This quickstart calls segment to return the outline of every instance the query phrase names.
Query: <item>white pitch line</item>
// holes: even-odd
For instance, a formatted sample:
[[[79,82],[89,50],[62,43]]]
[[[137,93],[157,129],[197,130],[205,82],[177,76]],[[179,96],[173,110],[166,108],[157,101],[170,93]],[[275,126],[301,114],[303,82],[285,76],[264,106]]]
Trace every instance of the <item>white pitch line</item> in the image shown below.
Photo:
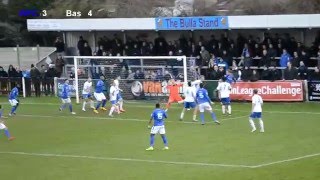
[[[132,118],[114,118],[102,117],[98,117],[80,116],[58,116],[40,115],[31,115],[21,114],[23,115],[18,115],[16,116],[29,117],[46,118],[74,118],[87,119],[94,118],[92,119],[109,120],[114,120],[129,121],[144,122],[148,122],[149,120],[136,119]],[[197,124],[200,122],[196,122],[180,121],[165,121],[170,123],[173,122],[188,124]],[[246,114],[245,116],[242,116],[231,118],[222,119],[220,120],[227,121],[225,120],[240,119],[248,116]],[[212,123],[214,122],[210,121],[206,123]]]
[[[174,161],[153,160],[139,159],[125,158],[105,157],[92,156],[72,155],[55,154],[45,153],[36,153],[18,152],[0,152],[0,154],[4,154],[23,155],[35,156],[50,157],[57,157],[70,158],[89,159],[99,160],[116,161],[125,161],[136,162],[155,163],[170,164],[179,165],[183,165],[202,166],[221,167],[240,168],[252,168],[252,166],[242,165],[223,164],[209,163],[192,162]]]
[[[292,114],[315,115],[320,115],[320,112],[309,112],[295,111],[266,111],[265,109],[264,113],[270,113],[287,114]],[[58,106],[62,104],[57,103],[20,103],[23,105],[51,105]],[[134,107],[150,108],[154,108],[154,105],[136,105],[136,103],[128,102],[129,106],[134,105]],[[250,110],[246,111],[242,110],[234,110],[234,109],[231,111],[240,112],[250,112]],[[171,109],[183,109],[180,107],[171,107]],[[219,110],[221,109],[215,108],[213,109],[215,110]],[[9,103],[7,102],[2,102],[7,104]],[[215,106],[217,105],[212,105]]]
[[[261,164],[253,166],[251,167],[253,168],[257,168],[264,167],[277,164],[281,164],[286,162],[290,162],[299,160],[313,157],[320,156],[320,153],[315,153],[317,154],[312,154],[299,157],[289,159],[277,161],[272,162],[268,163]]]

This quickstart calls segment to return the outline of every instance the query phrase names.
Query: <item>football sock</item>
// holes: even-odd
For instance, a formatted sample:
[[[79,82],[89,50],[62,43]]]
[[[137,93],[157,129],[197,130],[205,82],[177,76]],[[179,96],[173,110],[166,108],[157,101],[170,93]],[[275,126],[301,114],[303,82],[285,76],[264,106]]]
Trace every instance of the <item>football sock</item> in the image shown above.
[[[214,112],[211,112],[211,116],[214,121],[218,121],[217,120],[216,116]]]
[[[194,114],[193,116],[193,120],[196,120],[196,115]]]
[[[11,137],[8,129],[5,129],[4,131],[6,136],[9,138]]]
[[[99,100],[96,106],[96,110],[98,110],[101,104],[101,100],[100,102]]]
[[[180,116],[180,119],[183,119],[184,117],[185,109],[183,109]]]
[[[200,113],[200,118],[203,125],[205,123],[204,114],[203,112]]]
[[[94,101],[92,99],[90,102],[90,107],[93,108],[94,108]]]
[[[161,135],[164,145],[167,146],[168,146],[168,144],[167,139],[165,134],[163,134]]]
[[[119,103],[120,110],[123,110],[123,102],[122,99]]]
[[[66,108],[66,104],[65,103],[61,105],[60,108],[61,110],[62,108],[62,110]]]
[[[222,113],[225,114],[226,109],[225,105],[222,105]]]
[[[115,108],[116,107],[112,106],[109,112],[109,116],[111,116],[112,115]]]
[[[82,109],[85,109],[86,103],[86,101],[84,101],[83,104]]]
[[[151,134],[150,137],[150,146],[153,147],[154,145],[155,138],[155,134]]]
[[[74,112],[72,110],[72,104],[70,102],[69,107],[70,112]]]
[[[252,119],[250,117],[249,122],[253,130],[257,129],[256,128],[254,123]]]
[[[264,131],[264,124],[262,119],[260,117],[259,122],[260,126],[260,130]]]
[[[11,114],[13,114],[16,110],[17,107],[15,106],[13,106],[11,110]]]
[[[228,110],[228,114],[231,114],[231,105],[229,105],[227,106]]]
[[[102,100],[102,107],[105,107],[106,105],[106,100]]]

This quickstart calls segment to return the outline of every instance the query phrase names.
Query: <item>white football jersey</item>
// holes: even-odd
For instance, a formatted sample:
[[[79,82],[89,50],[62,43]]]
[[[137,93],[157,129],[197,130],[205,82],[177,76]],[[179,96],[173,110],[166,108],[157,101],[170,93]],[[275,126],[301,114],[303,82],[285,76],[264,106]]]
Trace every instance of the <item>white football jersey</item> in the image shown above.
[[[84,84],[82,94],[90,94],[92,90],[92,82],[90,82],[86,81]]]
[[[110,89],[110,101],[113,101],[117,100],[117,90],[115,86],[111,86]]]
[[[253,94],[252,100],[252,104],[254,104],[253,111],[254,112],[262,112],[262,107],[263,101],[261,96],[256,94],[254,96]]]
[[[199,88],[200,90],[200,86],[201,80],[195,80],[197,81],[193,81],[191,84],[193,88],[197,91]]]
[[[195,102],[195,98],[194,98],[196,95],[196,91],[194,87],[188,87],[184,88],[184,97],[185,97],[184,101],[187,102]]]
[[[230,97],[231,85],[229,83],[225,82],[220,82],[217,88],[217,89],[220,93],[220,98],[228,98]]]

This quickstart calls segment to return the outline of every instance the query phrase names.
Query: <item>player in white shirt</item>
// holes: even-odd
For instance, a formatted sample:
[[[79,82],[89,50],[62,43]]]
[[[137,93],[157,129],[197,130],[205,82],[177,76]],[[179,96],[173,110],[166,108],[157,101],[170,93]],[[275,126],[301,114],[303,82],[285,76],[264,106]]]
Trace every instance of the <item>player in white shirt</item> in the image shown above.
[[[94,102],[92,96],[92,80],[93,79],[89,78],[88,79],[84,84],[82,92],[83,102],[82,111],[86,111],[86,109],[85,108],[87,103],[90,103],[90,108],[94,109],[95,108],[94,106]]]
[[[219,97],[221,101],[222,108],[222,112],[225,116],[226,112],[226,108],[227,110],[228,115],[231,115],[231,110],[230,93],[232,88],[231,87],[230,83],[226,82],[226,78],[224,77],[222,77],[221,81],[218,86],[216,90],[219,92]]]
[[[201,82],[201,80],[195,80],[197,81],[189,82],[188,81],[187,87],[184,88],[184,98],[185,96],[184,103],[184,107],[181,113],[180,117],[180,121],[182,121],[184,117],[185,111],[186,110],[194,109],[193,116],[193,121],[197,121],[196,118],[198,109],[197,106],[195,99],[196,95],[196,91],[199,89],[199,85]]]
[[[256,88],[254,91],[253,89],[252,106],[252,111],[249,120],[249,122],[252,128],[252,131],[250,132],[255,132],[256,130],[255,124],[253,120],[256,119],[260,120],[259,121],[260,127],[260,132],[264,132],[264,124],[262,118],[262,110],[263,100],[261,96],[259,94],[258,96],[258,91]]]
[[[117,77],[114,81],[115,86],[118,92],[117,95],[117,101],[119,108],[120,112],[125,112],[125,110],[123,108],[123,99],[121,95],[122,89],[119,88],[119,81],[120,77]]]
[[[114,111],[118,112],[119,115],[120,112],[118,108],[117,95],[118,97],[118,88],[117,90],[115,82],[113,82],[110,88],[109,94],[111,105],[112,103],[112,106],[109,112],[109,116],[112,117],[113,117],[113,113]]]

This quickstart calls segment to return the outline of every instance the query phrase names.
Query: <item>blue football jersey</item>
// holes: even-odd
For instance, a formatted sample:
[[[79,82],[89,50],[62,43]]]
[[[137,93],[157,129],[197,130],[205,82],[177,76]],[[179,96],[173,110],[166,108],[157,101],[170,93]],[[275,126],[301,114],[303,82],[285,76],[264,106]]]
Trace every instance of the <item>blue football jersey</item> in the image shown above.
[[[99,80],[96,85],[95,90],[96,93],[102,93],[104,89],[104,82],[101,80]]]
[[[233,75],[229,74],[227,74],[226,76],[225,74],[226,82],[229,82],[227,83],[231,84],[236,82],[236,80]]]
[[[164,125],[164,119],[167,118],[167,115],[165,111],[161,109],[156,109],[152,112],[151,116],[154,121],[154,126],[160,126]]]
[[[16,99],[17,99],[19,92],[17,87],[14,87],[11,91],[9,95],[9,100]]]
[[[203,88],[201,88],[197,91],[196,95],[196,99],[198,104],[209,103],[211,102],[210,98],[209,98],[207,90]]]
[[[62,90],[61,94],[61,98],[65,99],[69,98],[70,90],[69,84],[64,84]]]

